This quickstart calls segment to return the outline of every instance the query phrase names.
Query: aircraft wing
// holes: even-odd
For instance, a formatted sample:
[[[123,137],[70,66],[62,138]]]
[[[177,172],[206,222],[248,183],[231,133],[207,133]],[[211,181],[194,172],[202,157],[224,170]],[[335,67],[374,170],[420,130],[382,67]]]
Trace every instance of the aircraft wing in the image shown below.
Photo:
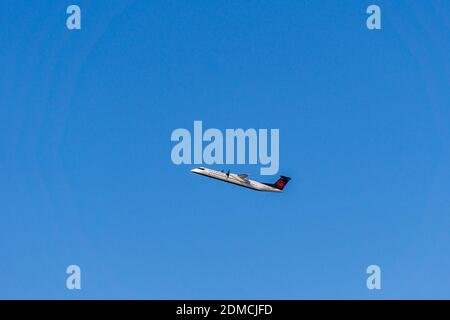
[[[238,174],[237,176],[241,179],[245,181],[248,181],[248,175],[246,174]]]

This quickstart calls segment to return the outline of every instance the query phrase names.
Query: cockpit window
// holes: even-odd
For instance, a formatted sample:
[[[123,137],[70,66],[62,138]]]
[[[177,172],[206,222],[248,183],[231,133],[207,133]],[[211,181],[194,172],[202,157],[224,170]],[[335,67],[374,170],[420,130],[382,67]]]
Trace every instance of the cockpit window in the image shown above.
[[[204,167],[200,167],[197,169],[201,170],[205,170],[205,168]]]

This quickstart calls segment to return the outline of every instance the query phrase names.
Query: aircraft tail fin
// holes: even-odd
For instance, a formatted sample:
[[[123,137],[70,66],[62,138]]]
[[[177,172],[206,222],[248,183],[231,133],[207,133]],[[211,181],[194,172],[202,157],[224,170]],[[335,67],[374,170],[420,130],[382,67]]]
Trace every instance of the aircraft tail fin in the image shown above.
[[[291,178],[284,176],[280,176],[280,177],[273,185],[274,188],[281,190],[285,189],[284,188],[291,179]]]

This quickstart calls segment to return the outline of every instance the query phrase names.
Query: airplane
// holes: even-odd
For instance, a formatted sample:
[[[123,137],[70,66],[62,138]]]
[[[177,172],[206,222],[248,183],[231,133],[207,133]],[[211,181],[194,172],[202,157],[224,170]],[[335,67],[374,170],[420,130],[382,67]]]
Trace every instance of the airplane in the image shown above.
[[[197,167],[199,168],[192,169],[191,172],[211,178],[220,180],[237,185],[251,189],[259,191],[270,192],[282,192],[284,188],[291,178],[285,176],[281,176],[275,183],[263,183],[248,179],[248,174],[236,174],[230,173],[229,169],[226,174],[224,171],[218,171],[202,167]]]

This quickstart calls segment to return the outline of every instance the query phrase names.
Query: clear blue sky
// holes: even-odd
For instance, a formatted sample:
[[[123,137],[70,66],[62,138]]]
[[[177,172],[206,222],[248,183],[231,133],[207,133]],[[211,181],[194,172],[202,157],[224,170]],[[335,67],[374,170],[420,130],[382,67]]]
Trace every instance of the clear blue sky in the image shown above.
[[[450,1],[262,1],[73,1],[82,8],[82,31],[68,31],[65,25],[67,1],[0,1],[0,255],[0,298],[409,298],[450,298]],[[280,172],[293,178],[283,194],[260,193],[192,175],[189,166],[172,165],[170,133],[177,128],[192,128],[193,120],[202,120],[206,128],[280,128]],[[374,2],[382,7],[382,31],[369,31],[366,27],[366,7]],[[65,288],[67,265],[76,264],[82,268],[82,290],[76,293]],[[382,269],[382,290],[376,292],[366,289],[366,266],[377,263]],[[256,179],[275,181],[276,177],[259,177],[259,166],[231,166]]]

